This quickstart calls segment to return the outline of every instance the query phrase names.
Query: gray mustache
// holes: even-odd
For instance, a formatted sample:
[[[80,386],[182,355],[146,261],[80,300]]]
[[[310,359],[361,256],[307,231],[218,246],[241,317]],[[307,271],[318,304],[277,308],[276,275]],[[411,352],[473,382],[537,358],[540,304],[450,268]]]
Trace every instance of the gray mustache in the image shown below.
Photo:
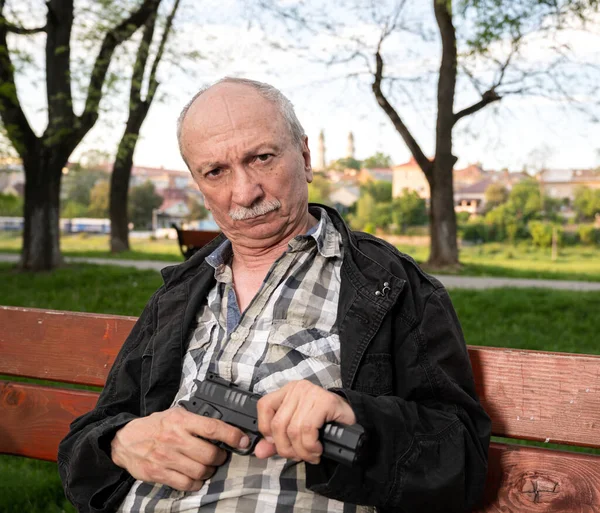
[[[281,207],[281,203],[277,200],[267,200],[249,208],[241,207],[229,211],[229,216],[234,220],[244,220],[251,219],[278,209]]]

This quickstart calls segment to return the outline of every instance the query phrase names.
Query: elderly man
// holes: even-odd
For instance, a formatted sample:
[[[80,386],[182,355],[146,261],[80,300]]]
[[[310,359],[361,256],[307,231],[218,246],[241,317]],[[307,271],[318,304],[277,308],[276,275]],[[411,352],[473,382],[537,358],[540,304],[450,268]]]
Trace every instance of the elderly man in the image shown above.
[[[333,209],[308,203],[307,183],[313,180],[308,141],[288,99],[272,86],[254,81],[226,78],[195,96],[181,114],[178,131],[181,152],[223,235],[183,264],[163,270],[164,285],[152,297],[121,350],[95,409],[75,421],[59,449],[59,466],[67,497],[82,511],[213,512],[357,512],[362,511],[463,512],[478,500],[485,480],[490,421],[478,402],[463,336],[448,295],[439,282],[422,272],[412,260],[376,237],[351,231]],[[221,441],[233,447],[248,447],[248,440],[242,431],[221,421],[197,415],[177,406],[194,392],[196,379],[204,379],[208,371],[264,397],[258,403],[258,428],[264,437],[250,456],[230,455],[207,440]],[[363,425],[367,436],[365,455],[357,466],[345,466],[323,457],[318,428],[331,421]]]

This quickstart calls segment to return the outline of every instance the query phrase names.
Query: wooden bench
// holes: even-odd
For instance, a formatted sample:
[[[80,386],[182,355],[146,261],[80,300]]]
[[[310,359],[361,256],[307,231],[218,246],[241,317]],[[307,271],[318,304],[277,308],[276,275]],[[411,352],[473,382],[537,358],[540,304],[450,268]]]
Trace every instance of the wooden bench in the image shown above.
[[[176,230],[178,239],[180,250],[185,260],[188,260],[194,253],[207,244],[220,234],[221,232],[217,231],[187,230],[180,229],[175,223],[170,226]]]
[[[476,347],[468,347],[482,404],[493,419],[493,434],[501,437],[600,448],[600,357],[596,356]],[[120,347],[136,320],[132,317],[66,312],[0,306],[0,374],[101,387]],[[600,512],[600,456],[503,443],[493,443],[490,450],[489,468],[484,504],[477,512],[554,512],[587,513]],[[67,433],[70,421],[95,406],[96,392],[4,380],[0,382],[0,453],[54,461],[59,440]]]

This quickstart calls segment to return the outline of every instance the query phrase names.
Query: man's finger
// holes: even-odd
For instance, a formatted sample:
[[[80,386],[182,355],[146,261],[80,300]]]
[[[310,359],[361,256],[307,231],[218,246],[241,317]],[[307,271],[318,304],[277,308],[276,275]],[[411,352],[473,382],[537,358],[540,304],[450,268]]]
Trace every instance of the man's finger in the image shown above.
[[[283,387],[262,397],[257,403],[258,425],[258,429],[264,437],[272,437],[272,429],[271,424],[273,417],[285,398],[287,390]]]
[[[267,458],[273,456],[277,453],[276,446],[272,443],[271,443],[264,439],[261,439],[255,447],[254,454],[257,458],[262,459]]]
[[[286,394],[285,398],[279,405],[271,421],[271,433],[279,455],[286,458],[295,459],[299,457],[293,447],[289,432],[290,423],[294,415],[298,405],[298,395],[290,392]]]
[[[241,430],[220,420],[206,417],[194,414],[190,414],[194,417],[189,418],[187,422],[187,428],[191,434],[201,437],[208,440],[215,440],[223,442],[231,447],[243,449],[248,447],[250,443],[248,436]]]

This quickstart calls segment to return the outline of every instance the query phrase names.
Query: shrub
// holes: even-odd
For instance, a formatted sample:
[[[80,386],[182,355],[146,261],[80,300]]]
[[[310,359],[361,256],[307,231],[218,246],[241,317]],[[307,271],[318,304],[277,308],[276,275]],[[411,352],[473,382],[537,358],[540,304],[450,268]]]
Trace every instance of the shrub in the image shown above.
[[[369,222],[365,224],[363,228],[363,231],[370,234],[374,234],[376,230],[376,227],[374,223],[370,222]]]
[[[552,244],[553,230],[556,229],[558,242],[561,241],[563,231],[562,229],[551,224],[539,221],[530,221],[528,227],[533,243],[539,247],[550,247]]]
[[[595,228],[593,225],[580,225],[577,231],[580,240],[582,244],[588,245],[599,244],[600,242],[600,230]]]

